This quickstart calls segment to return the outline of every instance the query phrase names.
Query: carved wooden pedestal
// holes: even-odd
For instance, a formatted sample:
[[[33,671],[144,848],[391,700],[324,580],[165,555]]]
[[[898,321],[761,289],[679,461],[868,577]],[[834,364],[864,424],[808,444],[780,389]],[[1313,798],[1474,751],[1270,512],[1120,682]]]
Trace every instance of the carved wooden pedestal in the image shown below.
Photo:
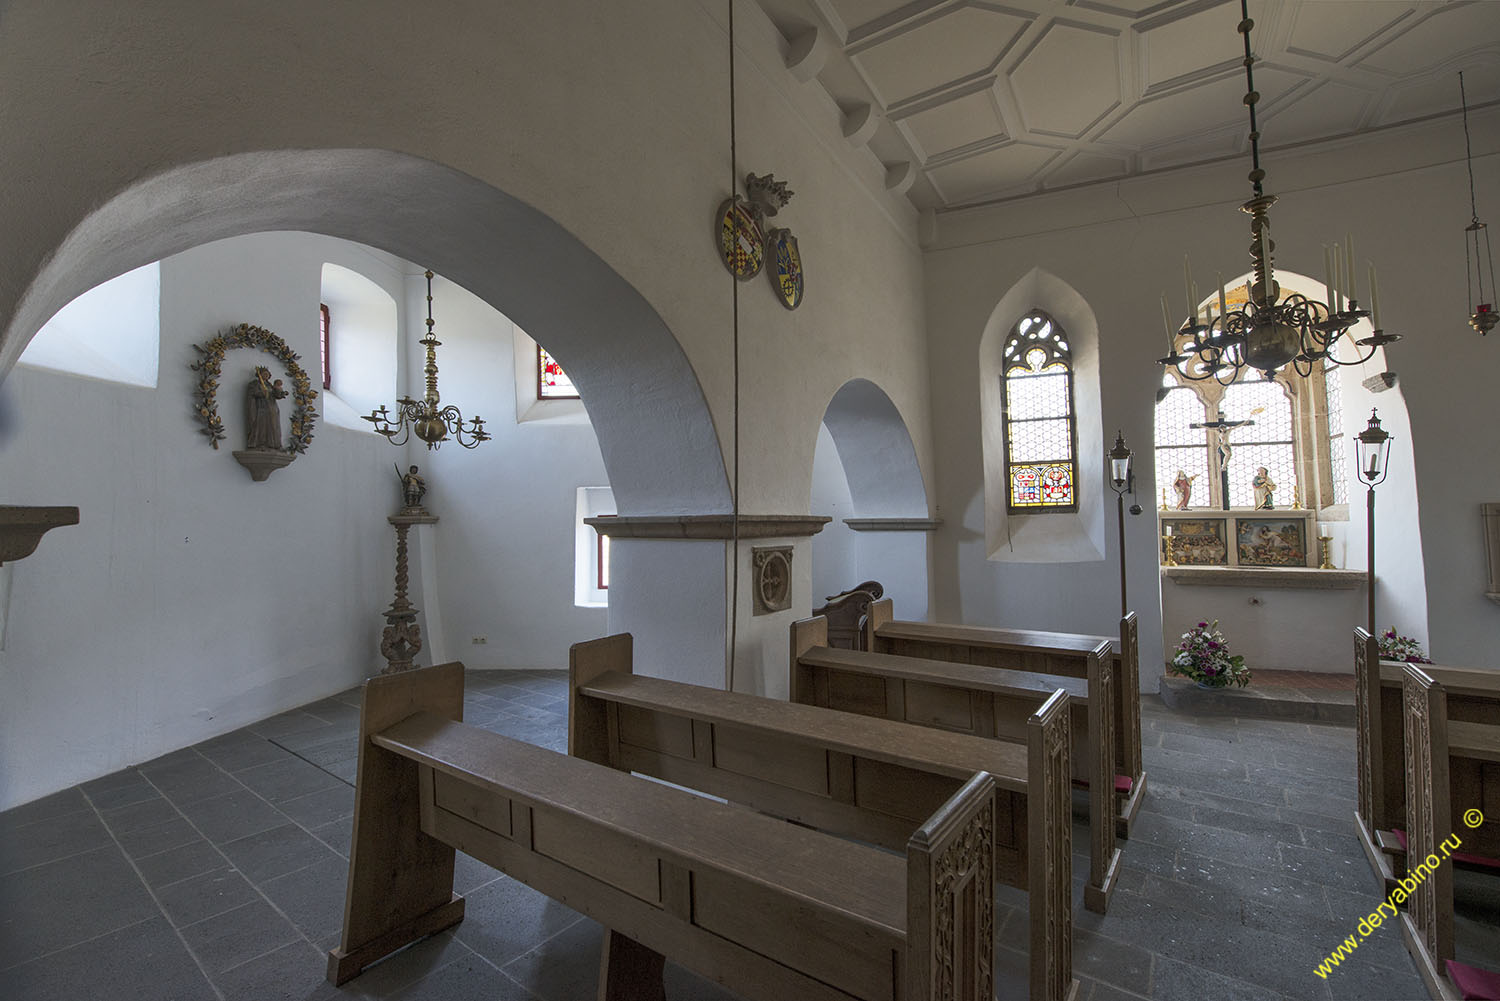
[[[395,594],[392,604],[384,613],[387,623],[382,633],[380,651],[388,663],[381,673],[388,674],[413,669],[413,659],[422,647],[420,628],[416,622],[418,611],[409,601],[407,595],[408,575],[407,534],[412,524],[436,524],[437,517],[419,507],[403,509],[401,513],[388,517],[388,521],[396,528],[397,546],[395,577]]]

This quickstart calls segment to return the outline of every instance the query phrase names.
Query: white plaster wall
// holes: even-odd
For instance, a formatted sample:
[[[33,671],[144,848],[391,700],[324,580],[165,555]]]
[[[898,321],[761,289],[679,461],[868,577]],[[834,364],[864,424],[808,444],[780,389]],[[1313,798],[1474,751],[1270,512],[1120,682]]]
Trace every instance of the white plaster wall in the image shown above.
[[[413,437],[402,461],[417,464],[429,487],[423,504],[441,519],[434,534],[436,571],[442,615],[442,642],[448,654],[472,668],[565,668],[570,644],[604,635],[607,617],[604,609],[578,608],[574,603],[575,512],[577,487],[608,483],[597,439],[590,424],[516,423],[514,326],[508,318],[461,287],[439,276],[433,282],[433,310],[442,405],[458,405],[466,420],[481,415],[494,438],[470,451],[452,440],[432,452]],[[424,348],[417,342],[425,331],[426,283],[420,274],[407,277],[405,295],[406,392],[419,399],[425,389]]]
[[[278,364],[245,349],[227,355],[218,403],[230,437],[215,451],[192,417],[192,344],[243,321],[278,332],[305,359],[316,359],[319,273],[324,260],[340,260],[400,289],[395,274],[370,255],[306,234],[265,234],[202,247],[161,262],[161,378],[155,391],[20,368],[0,388],[16,420],[0,443],[0,503],[78,505],[81,523],[51,532],[33,556],[16,563],[5,646],[0,661],[0,809],[155,756],[356,684],[378,665],[379,611],[389,600],[394,552],[386,517],[395,495],[387,462],[394,449],[370,435],[319,424],[309,451],[258,484],[228,454],[244,444],[243,385],[255,363]]]
[[[811,565],[811,586],[810,607],[820,607],[828,596],[834,595],[868,578],[860,577],[855,549],[858,535],[844,523],[843,519],[854,516],[849,486],[836,444],[825,425],[820,423],[814,458],[812,491],[809,513],[831,518],[822,531],[812,537],[809,554]]]
[[[900,618],[921,621],[928,620],[930,602],[929,533],[921,531],[861,531],[855,533],[856,571],[853,582],[873,579],[882,583],[886,597],[892,599],[893,607]]]
[[[748,512],[800,512],[809,493],[814,435],[822,402],[852,376],[875,377],[910,421],[920,463],[930,477],[931,459],[916,213],[905,199],[884,189],[885,165],[842,139],[839,109],[814,85],[797,84],[783,66],[784,41],[751,0],[735,4],[739,46],[739,165],[729,164],[725,6],[658,0],[628,4],[557,0],[496,4],[464,0],[412,33],[409,6],[387,0],[362,5],[357,19],[322,5],[268,4],[253,17],[183,0],[159,4],[138,18],[122,18],[116,6],[96,0],[63,11],[45,3],[11,8],[0,44],[1,132],[27,137],[3,172],[18,177],[52,176],[47,199],[0,195],[0,230],[30,234],[25,246],[7,245],[0,268],[0,315],[9,316],[48,252],[100,201],[140,178],[177,165],[246,150],[359,148],[407,151],[455,168],[536,208],[577,236],[642,294],[679,339],[708,399],[721,447],[731,447],[731,291],[733,284],[712,251],[710,217],[736,175],[773,170],[798,193],[779,220],[797,232],[808,271],[807,296],[796,313],[781,308],[764,278],[741,286],[741,509]],[[278,65],[278,72],[225,79],[217,53],[232,50],[242,65]],[[319,60],[283,60],[287,37],[321,38]],[[529,333],[547,343],[545,307],[532,303],[527,314],[509,313]],[[112,80],[107,91],[88,85],[60,53],[90,52],[90,78]],[[475,288],[474,277],[447,266],[439,272]],[[412,209],[398,203],[370,208],[399,215]],[[318,230],[321,213],[310,204],[307,228]],[[71,163],[65,175],[47,169],[57,157]],[[370,52],[403,52],[401,60],[367,58]],[[413,247],[386,247],[414,259]],[[563,366],[578,367],[559,346]],[[2,369],[11,345],[0,345]]]
[[[1467,194],[1461,126],[1449,118],[1382,136],[1268,155],[1268,190],[1281,196],[1272,213],[1279,265],[1306,274],[1321,274],[1321,246],[1351,231],[1360,254],[1378,262],[1384,326],[1407,337],[1388,351],[1410,411],[1410,431],[1397,444],[1414,454],[1416,499],[1404,500],[1389,482],[1380,490],[1380,539],[1421,538],[1422,563],[1378,546],[1382,622],[1391,619],[1430,638],[1430,652],[1438,661],[1500,667],[1494,642],[1497,608],[1485,599],[1478,505],[1500,495],[1500,472],[1475,437],[1493,425],[1494,339],[1482,340],[1465,325],[1461,221]],[[1164,345],[1158,295],[1179,286],[1181,254],[1189,249],[1201,283],[1243,270],[1247,228],[1237,204],[1247,195],[1239,163],[1188,169],[941,216],[936,246],[927,254],[927,303],[934,372],[970,366],[985,323],[999,296],[1033,267],[1042,267],[1075,287],[1099,318],[1103,427],[1122,428],[1140,463],[1152,438],[1152,407]],[[939,505],[948,520],[936,537],[937,618],[1107,633],[1117,616],[1117,539],[1108,518],[1108,558],[1101,564],[1008,567],[983,561],[978,399],[961,388],[933,396],[938,439]],[[1143,690],[1156,687],[1159,587],[1154,532],[1147,519],[1126,519],[1132,604],[1141,616]],[[1495,127],[1500,112],[1490,108],[1473,119],[1478,190],[1500,187]],[[1345,417],[1353,434],[1369,413],[1348,393]],[[1153,483],[1150,467],[1141,467],[1137,482]],[[1363,615],[1332,630],[1342,637]],[[1425,583],[1426,609],[1414,596]],[[1352,509],[1362,500],[1351,486]]]
[[[262,4],[249,11],[171,0],[129,17],[103,0],[70,5],[28,4],[7,8],[0,48],[0,133],[27,137],[0,168],[0,230],[27,236],[0,246],[0,373],[44,317],[81,290],[134,264],[138,254],[171,252],[226,229],[296,225],[377,245],[475,290],[550,348],[597,408],[615,419],[595,422],[622,515],[726,510],[722,464],[706,443],[739,460],[739,505],[744,513],[799,513],[809,498],[815,434],[824,402],[851,377],[875,380],[907,418],[920,468],[930,483],[933,465],[916,211],[885,185],[886,165],[842,138],[840,111],[815,84],[797,84],[783,64],[787,44],[752,0],[735,0],[738,58],[738,163],[729,162],[727,10],[720,3],[460,0],[413,32],[409,4],[371,0],[354,19],[327,5]],[[775,171],[798,194],[778,220],[798,234],[809,280],[804,304],[794,313],[781,308],[764,278],[739,285],[739,354],[733,358],[733,282],[711,248],[713,208],[751,171]],[[661,640],[700,681],[722,675],[724,644],[702,635]],[[664,328],[684,352],[620,353],[611,323],[660,348]],[[647,601],[618,616],[648,629],[669,629],[677,617]],[[321,39],[318,60],[284,60],[288,37]],[[660,448],[630,420],[682,429],[674,448]],[[683,584],[694,597],[724,592],[720,559],[712,576]],[[277,73],[224,75],[224,50],[244,66],[278,66]],[[654,578],[631,578],[637,560],[618,564],[622,588],[658,586]],[[686,379],[689,366],[706,402],[710,428]],[[33,194],[36,177],[49,178],[45,199]],[[586,254],[590,282],[572,280]],[[88,52],[89,73],[76,73],[78,52]],[[649,607],[663,614],[644,623],[633,615]]]
[[[1364,623],[1366,615],[1364,588],[1322,590],[1257,587],[1192,586],[1165,578],[1162,583],[1162,609],[1165,656],[1170,659],[1183,633],[1201,621],[1218,620],[1232,653],[1243,655],[1252,672],[1257,668],[1353,674],[1352,627]]]

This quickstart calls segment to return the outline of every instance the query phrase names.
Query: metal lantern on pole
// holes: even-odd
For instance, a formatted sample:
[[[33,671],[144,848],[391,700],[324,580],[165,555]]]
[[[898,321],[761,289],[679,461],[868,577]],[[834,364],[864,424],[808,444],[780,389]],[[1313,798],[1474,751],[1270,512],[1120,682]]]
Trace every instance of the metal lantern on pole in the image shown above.
[[[1132,460],[1133,454],[1126,444],[1122,432],[1117,430],[1117,439],[1109,453],[1110,467],[1110,484],[1117,494],[1117,506],[1119,538],[1121,594],[1121,617],[1124,618],[1128,613],[1124,524],[1124,494],[1131,489],[1132,479]]]
[[[1367,600],[1368,604],[1367,627],[1371,634],[1375,635],[1375,487],[1385,479],[1389,470],[1388,460],[1391,435],[1382,428],[1376,411],[1373,409],[1366,429],[1356,436],[1356,452],[1359,476],[1367,485]]]

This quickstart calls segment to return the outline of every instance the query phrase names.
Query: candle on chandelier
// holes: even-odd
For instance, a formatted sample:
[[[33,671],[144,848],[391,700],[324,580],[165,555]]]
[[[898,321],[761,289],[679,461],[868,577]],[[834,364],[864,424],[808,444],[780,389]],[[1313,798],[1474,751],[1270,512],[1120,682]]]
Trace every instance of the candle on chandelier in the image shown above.
[[[1193,286],[1191,275],[1189,260],[1189,256],[1184,254],[1184,270],[1185,292],[1187,303],[1190,313],[1196,316],[1196,308],[1193,293]]]
[[[1348,300],[1357,301],[1357,283],[1355,265],[1354,246],[1351,234],[1346,234],[1345,250],[1346,262],[1346,276],[1348,284]]]
[[[1325,300],[1332,309],[1333,306],[1333,288],[1332,261],[1329,247],[1325,244],[1323,248],[1325,279]]]
[[[1376,282],[1376,269],[1374,263],[1369,262],[1369,279],[1371,306],[1371,320],[1376,330],[1383,329],[1381,325],[1377,283]]]
[[[1216,272],[1216,279],[1218,286],[1218,299],[1219,313],[1221,320],[1227,313],[1226,296],[1226,292],[1221,272]]]
[[[1161,298],[1161,302],[1164,327],[1168,341],[1169,349],[1169,355],[1175,347],[1170,317],[1170,311],[1166,294],[1162,293]]]

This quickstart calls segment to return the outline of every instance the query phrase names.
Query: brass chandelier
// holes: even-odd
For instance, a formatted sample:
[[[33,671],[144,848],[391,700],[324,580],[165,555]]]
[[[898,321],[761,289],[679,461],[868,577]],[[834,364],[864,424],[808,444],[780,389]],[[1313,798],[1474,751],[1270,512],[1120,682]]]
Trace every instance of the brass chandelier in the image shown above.
[[[451,405],[439,408],[440,398],[437,386],[436,348],[442,343],[434,337],[432,311],[432,270],[424,272],[427,282],[427,332],[419,342],[426,347],[425,371],[426,391],[421,402],[405,395],[397,401],[396,421],[392,419],[385,405],[361,418],[372,423],[376,432],[384,436],[394,445],[404,445],[413,433],[426,444],[429,450],[434,450],[451,435],[463,448],[473,448],[492,437],[484,429],[484,421],[477,414],[470,423],[465,422],[458,407]]]
[[[1267,379],[1290,363],[1300,375],[1308,375],[1325,359],[1344,366],[1367,362],[1378,348],[1400,339],[1400,335],[1384,333],[1380,326],[1373,265],[1370,271],[1372,312],[1362,309],[1357,299],[1352,238],[1331,259],[1325,247],[1326,303],[1294,292],[1283,297],[1273,271],[1274,242],[1270,236],[1269,210],[1277,198],[1262,191],[1266,171],[1261,167],[1256,109],[1260,96],[1254,87],[1250,32],[1255,23],[1248,17],[1248,0],[1241,0],[1242,19],[1236,30],[1243,36],[1247,91],[1244,101],[1249,110],[1253,197],[1240,208],[1251,217],[1251,255],[1253,269],[1246,303],[1233,311],[1227,308],[1224,289],[1220,287],[1218,314],[1206,309],[1200,319],[1192,277],[1187,277],[1190,316],[1174,334],[1168,321],[1169,353],[1157,361],[1165,367],[1175,367],[1184,379],[1200,381],[1212,378],[1227,386],[1248,368],[1262,371]],[[1354,342],[1364,351],[1361,357],[1342,362],[1331,351],[1354,324],[1370,316],[1376,329],[1373,335]]]

